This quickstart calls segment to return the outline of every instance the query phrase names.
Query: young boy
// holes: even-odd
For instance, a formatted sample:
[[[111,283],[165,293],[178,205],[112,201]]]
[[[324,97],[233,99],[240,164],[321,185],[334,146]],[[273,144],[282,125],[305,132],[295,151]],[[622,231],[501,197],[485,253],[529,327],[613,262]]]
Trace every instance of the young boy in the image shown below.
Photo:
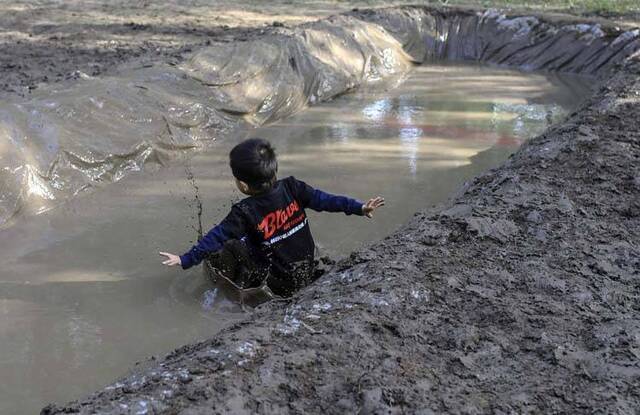
[[[167,259],[162,264],[169,266],[181,265],[185,270],[207,259],[212,267],[242,288],[258,287],[267,278],[266,283],[273,293],[280,296],[289,296],[312,280],[315,247],[304,208],[320,211],[337,212],[372,217],[375,210],[384,205],[384,199],[378,196],[365,203],[347,197],[328,194],[292,177],[277,181],[276,175],[278,166],[274,149],[268,141],[260,138],[252,138],[244,141],[235,146],[230,153],[230,165],[238,189],[248,197],[233,205],[231,211],[221,223],[212,229],[194,246],[186,253],[180,256],[160,251]]]

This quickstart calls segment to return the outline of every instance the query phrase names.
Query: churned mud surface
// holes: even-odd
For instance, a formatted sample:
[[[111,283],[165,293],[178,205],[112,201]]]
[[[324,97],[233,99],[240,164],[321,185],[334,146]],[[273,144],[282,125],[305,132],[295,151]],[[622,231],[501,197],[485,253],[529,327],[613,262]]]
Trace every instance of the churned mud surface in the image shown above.
[[[564,122],[528,143],[501,167],[473,179],[448,205],[422,212],[389,237],[353,254],[329,273],[290,300],[263,305],[245,320],[207,341],[185,347],[81,401],[45,408],[44,413],[86,412],[123,413],[141,411],[171,413],[492,413],[581,413],[586,412],[633,413],[640,404],[640,310],[638,306],[640,265],[640,65],[636,56],[627,61],[587,103]]]

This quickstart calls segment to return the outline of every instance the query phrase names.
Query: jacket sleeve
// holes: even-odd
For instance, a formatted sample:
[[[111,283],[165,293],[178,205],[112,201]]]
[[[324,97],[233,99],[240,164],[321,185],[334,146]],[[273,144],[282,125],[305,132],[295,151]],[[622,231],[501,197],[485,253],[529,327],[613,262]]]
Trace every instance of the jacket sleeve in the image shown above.
[[[180,256],[182,269],[187,269],[198,264],[209,254],[219,251],[223,246],[225,242],[231,239],[241,239],[246,233],[244,219],[238,207],[234,206],[231,211],[223,221],[212,229],[195,245],[186,253]]]
[[[292,177],[289,178],[294,191],[295,196],[304,206],[316,211],[338,212],[342,212],[348,215],[355,215],[364,216],[362,211],[363,203],[359,200],[343,196],[331,194],[318,189],[313,188],[307,184]]]

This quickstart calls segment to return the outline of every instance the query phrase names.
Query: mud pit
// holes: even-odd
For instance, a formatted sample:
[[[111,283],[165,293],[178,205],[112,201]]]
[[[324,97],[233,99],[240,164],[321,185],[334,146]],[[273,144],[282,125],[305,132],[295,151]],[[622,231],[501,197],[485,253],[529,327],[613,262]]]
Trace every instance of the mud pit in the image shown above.
[[[243,316],[218,296],[197,271],[186,273],[162,269],[150,248],[186,249],[196,232],[188,225],[196,209],[186,169],[192,174],[205,210],[205,223],[208,227],[225,215],[225,206],[238,197],[228,173],[227,153],[237,140],[223,140],[197,156],[154,173],[129,177],[110,188],[68,202],[63,209],[55,209],[4,231],[13,237],[0,242],[3,323],[0,329],[10,341],[3,342],[3,354],[10,363],[2,365],[2,373],[11,374],[0,397],[2,413],[19,413],[39,409],[45,402],[81,396],[123,374],[133,362],[155,354],[163,354],[184,343],[206,338]],[[428,65],[416,67],[400,85],[380,83],[314,107],[274,124],[244,133],[268,137],[279,150],[283,175],[293,174],[325,189],[364,196],[378,192],[386,195],[390,203],[373,221],[360,222],[341,215],[314,215],[312,225],[321,253],[339,257],[368,241],[383,238],[425,204],[441,203],[464,181],[503,162],[526,139],[544,130],[549,122],[560,119],[588,93],[589,79],[533,74],[476,66]],[[119,243],[130,229],[145,230],[129,243]],[[183,198],[162,187],[168,182],[185,189]],[[64,383],[34,375],[41,371],[69,379]]]
[[[403,411],[442,412],[579,411],[592,410],[630,412],[638,405],[636,353],[640,335],[637,321],[638,231],[640,176],[638,166],[639,66],[635,55],[638,32],[530,18],[505,18],[495,13],[441,12],[416,8],[359,13],[350,17],[380,24],[397,38],[414,61],[434,56],[483,60],[516,66],[588,73],[608,80],[589,102],[560,125],[531,140],[503,166],[471,181],[448,205],[420,213],[395,234],[353,254],[335,270],[285,304],[270,304],[208,341],[183,348],[82,401],[63,407],[49,407],[45,412],[78,411],[123,412],[158,411],[307,412]]]

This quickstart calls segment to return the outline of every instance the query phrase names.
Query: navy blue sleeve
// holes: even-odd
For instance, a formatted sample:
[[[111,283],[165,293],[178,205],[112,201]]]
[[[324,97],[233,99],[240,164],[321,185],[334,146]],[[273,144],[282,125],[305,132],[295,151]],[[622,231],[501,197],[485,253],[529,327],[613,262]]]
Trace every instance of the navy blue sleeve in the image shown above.
[[[195,245],[186,253],[180,256],[182,269],[187,269],[198,264],[209,254],[219,251],[227,240],[234,239],[240,239],[245,236],[246,232],[245,227],[244,218],[238,207],[234,206],[231,211],[221,223],[213,228]]]
[[[363,215],[362,209],[363,203],[358,200],[344,196],[334,195],[312,187],[307,184],[290,176],[289,181],[294,190],[294,195],[304,207],[307,207],[316,211],[339,212],[343,212],[348,215]]]

